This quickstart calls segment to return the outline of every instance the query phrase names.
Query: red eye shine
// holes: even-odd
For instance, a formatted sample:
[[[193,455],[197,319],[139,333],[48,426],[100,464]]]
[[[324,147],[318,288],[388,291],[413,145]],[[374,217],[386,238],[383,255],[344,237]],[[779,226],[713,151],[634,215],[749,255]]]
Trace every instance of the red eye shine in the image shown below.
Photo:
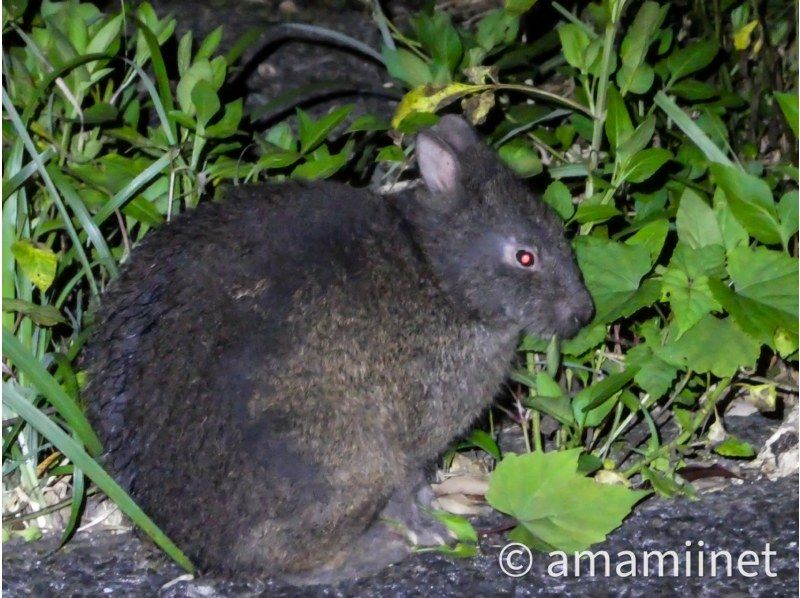
[[[516,254],[516,258],[519,264],[524,267],[528,268],[533,266],[535,262],[534,254],[527,250],[521,249]]]

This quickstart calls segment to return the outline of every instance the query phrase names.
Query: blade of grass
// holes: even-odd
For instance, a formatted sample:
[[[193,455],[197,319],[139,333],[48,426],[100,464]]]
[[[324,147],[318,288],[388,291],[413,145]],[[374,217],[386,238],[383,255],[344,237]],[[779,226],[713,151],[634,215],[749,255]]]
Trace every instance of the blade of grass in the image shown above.
[[[164,169],[169,166],[176,154],[174,151],[170,150],[133,179],[122,189],[113,196],[100,210],[93,219],[97,225],[101,224],[119,208]]]
[[[80,517],[85,499],[85,477],[82,468],[73,468],[72,501],[69,519],[66,525],[59,544],[59,548],[63,547],[73,535]]]
[[[2,337],[4,356],[11,360],[26,377],[33,387],[51,403],[92,454],[99,454],[102,450],[102,445],[78,404],[68,395],[40,363],[8,329],[4,327]]]
[[[4,88],[2,94],[2,103],[5,110],[32,160],[36,162],[40,175],[60,214],[67,232],[77,252],[77,256],[85,273],[93,295],[98,295],[98,287],[85,252],[65,206],[43,163],[39,159],[39,155],[32,140]]]
[[[114,278],[118,275],[118,268],[105,240],[97,225],[77,192],[66,177],[55,168],[51,166],[46,169],[54,182],[63,194],[65,199],[78,219],[89,240],[98,252],[103,265]]]
[[[716,146],[713,142],[677,104],[662,91],[655,93],[654,101],[664,112],[703,153],[710,161],[717,162],[730,166],[735,165],[720,148]]]
[[[131,20],[142,33],[150,51],[150,59],[159,92],[159,96],[168,116],[174,108],[174,103],[168,75],[166,67],[157,38],[147,25],[135,16],[131,15]],[[173,137],[175,136],[175,123],[170,119],[168,119],[169,127]]]
[[[22,185],[30,176],[38,170],[38,162],[45,164],[56,154],[55,148],[49,147],[39,155],[39,160],[32,160],[19,170],[4,183],[2,193],[3,202]]]
[[[129,517],[146,533],[150,536],[157,545],[183,568],[190,573],[194,571],[194,567],[186,556],[155,524],[128,495],[78,443],[23,397],[11,386],[11,385],[5,384],[2,400],[6,406],[28,422],[32,427],[36,429],[79,468]]]

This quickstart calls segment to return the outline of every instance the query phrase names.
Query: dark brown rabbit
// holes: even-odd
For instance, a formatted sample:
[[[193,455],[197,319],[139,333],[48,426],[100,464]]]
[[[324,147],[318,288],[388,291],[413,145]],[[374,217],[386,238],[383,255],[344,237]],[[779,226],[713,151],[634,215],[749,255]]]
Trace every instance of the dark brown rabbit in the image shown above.
[[[202,569],[236,574],[279,575],[299,583],[328,582],[369,573],[408,555],[410,541],[428,545],[442,540],[416,503],[425,499],[423,471],[488,405],[504,380],[520,334],[573,336],[592,315],[592,305],[557,217],[499,162],[464,120],[446,115],[437,126],[418,135],[416,153],[424,184],[414,195],[385,198],[335,183],[297,183],[234,188],[222,203],[207,203],[146,237],[104,297],[87,355],[90,380],[86,392],[91,418],[105,443],[107,467],[145,510]],[[406,534],[385,519],[404,521]]]

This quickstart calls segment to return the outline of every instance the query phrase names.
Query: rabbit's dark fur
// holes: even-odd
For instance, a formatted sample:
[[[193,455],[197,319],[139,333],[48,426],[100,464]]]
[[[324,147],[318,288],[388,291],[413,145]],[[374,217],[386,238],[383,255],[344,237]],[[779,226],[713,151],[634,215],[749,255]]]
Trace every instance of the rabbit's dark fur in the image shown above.
[[[90,415],[105,445],[107,466],[145,511],[201,568],[230,573],[281,575],[302,583],[329,581],[366,574],[408,554],[407,540],[385,518],[403,520],[412,539],[427,545],[441,540],[417,509],[416,500],[425,498],[422,470],[487,407],[503,381],[521,331],[572,336],[591,316],[592,306],[557,217],[496,159],[462,119],[445,116],[436,127],[418,136],[417,155],[425,185],[413,196],[384,198],[335,183],[300,183],[232,188],[225,202],[206,204],[146,237],[104,296],[87,356],[90,381],[86,390]],[[527,269],[517,262],[519,248],[534,253],[535,265]]]

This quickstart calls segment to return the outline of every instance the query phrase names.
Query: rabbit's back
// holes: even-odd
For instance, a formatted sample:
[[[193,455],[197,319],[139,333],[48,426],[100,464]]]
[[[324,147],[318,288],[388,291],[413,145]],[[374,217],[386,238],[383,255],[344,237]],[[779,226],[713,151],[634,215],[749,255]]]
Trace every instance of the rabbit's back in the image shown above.
[[[504,335],[501,341],[453,307],[428,270],[401,216],[381,198],[335,183],[246,187],[233,191],[224,203],[204,205],[154,233],[136,248],[120,279],[106,292],[87,355],[90,382],[86,392],[90,415],[105,445],[107,465],[143,508],[200,563],[222,569],[291,570],[296,547],[306,542],[322,556],[361,534],[394,489],[403,483],[418,459],[430,459],[482,409],[501,381],[515,333]]]

